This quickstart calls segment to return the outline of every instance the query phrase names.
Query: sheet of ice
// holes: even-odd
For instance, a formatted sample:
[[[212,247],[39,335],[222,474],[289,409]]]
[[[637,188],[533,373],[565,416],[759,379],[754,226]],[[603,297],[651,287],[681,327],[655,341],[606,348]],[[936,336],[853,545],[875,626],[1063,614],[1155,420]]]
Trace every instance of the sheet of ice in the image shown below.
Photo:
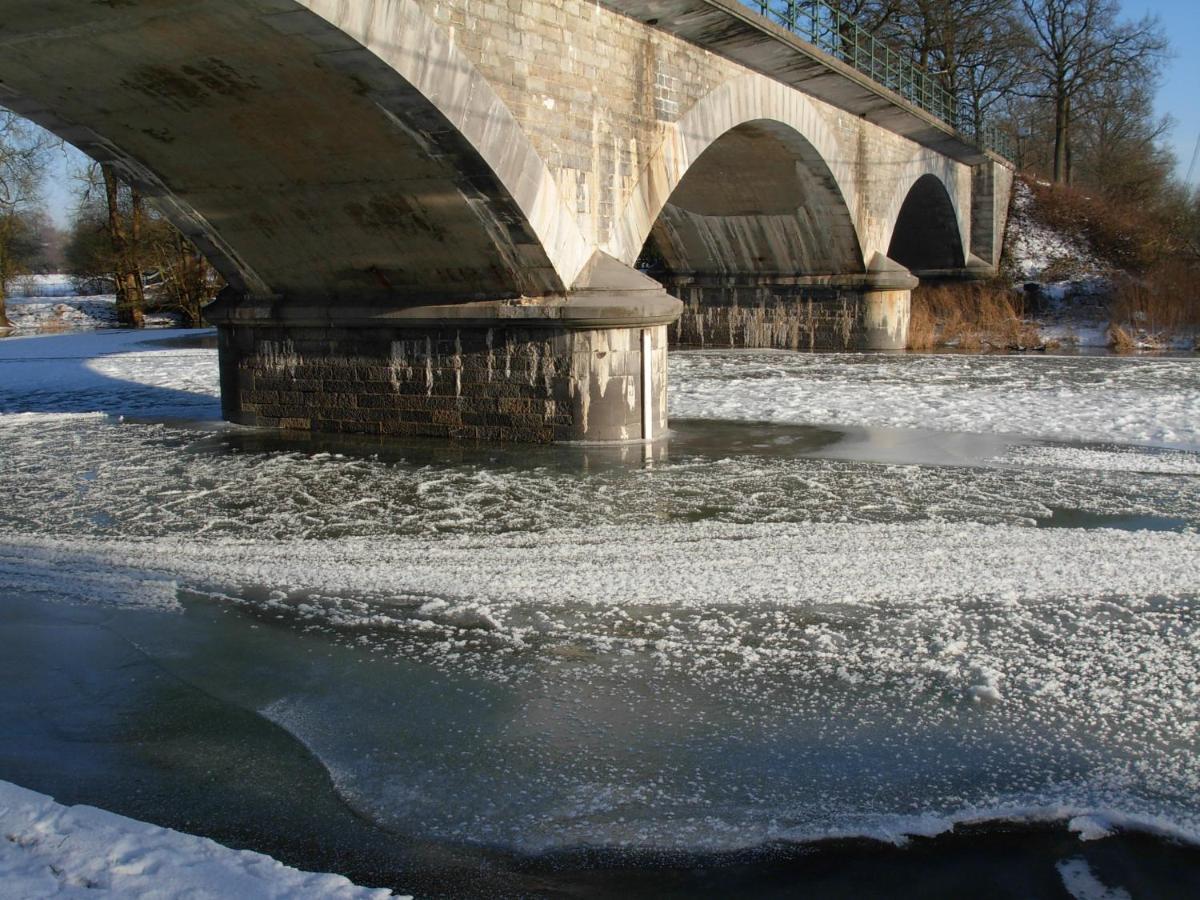
[[[35,567],[26,583],[37,583],[51,570],[61,581],[97,570],[118,572],[126,580],[134,570],[147,572],[158,605],[163,577],[235,592],[250,587],[385,599],[460,625],[446,610],[461,610],[461,603],[481,612],[463,627],[495,630],[507,611],[531,604],[537,608],[665,605],[677,609],[714,604],[729,596],[747,608],[762,603],[811,608],[828,602],[906,604],[928,599],[998,598],[1004,602],[1037,602],[1053,597],[1188,596],[1200,590],[1200,534],[1070,529],[1042,530],[1023,527],[928,523],[857,525],[691,523],[654,526],[596,526],[534,534],[520,533],[408,538],[383,536],[302,542],[216,538],[200,543],[188,537],[137,540],[74,538],[68,546],[58,539],[0,532],[0,563],[9,574]]]
[[[372,819],[426,836],[535,848],[581,843],[699,848],[834,835],[927,832],[976,817],[1049,815],[1123,821],[1200,838],[1200,763],[1194,750],[1200,659],[1200,479],[1179,471],[1193,454],[1111,446],[1124,439],[1197,444],[1197,368],[1192,360],[811,356],[762,353],[675,354],[672,364],[674,414],[790,422],[828,421],[1042,435],[1078,432],[1108,443],[1098,448],[1016,448],[1003,467],[884,465],[808,457],[769,440],[737,454],[692,452],[645,467],[566,465],[527,449],[513,457],[405,462],[333,453],[261,450],[224,432],[114,420],[112,412],[164,419],[180,408],[217,410],[214,352],[141,346],[144,334],[0,341],[0,369],[25,391],[4,395],[0,431],[6,501],[0,508],[0,582],[6,592],[109,605],[230,604],[254,619],[421,666],[423,680],[397,692],[392,672],[376,693],[359,684],[352,702],[295,660],[297,676],[261,711],[312,749],[347,802]],[[1183,520],[1177,532],[1030,528],[1057,507]],[[1127,472],[1125,453],[1160,464]]]
[[[1074,439],[1200,446],[1200,361],[1188,358],[1142,358],[1042,356],[799,354],[782,351],[705,351],[673,354],[670,360],[671,416],[827,424],[915,427],[952,431],[1013,434],[1052,439]]]
[[[1200,681],[1200,535],[971,525],[739,525],[697,523],[494,535],[287,541],[232,539],[75,539],[6,535],[0,541],[7,589],[35,586],[48,569],[65,579],[99,570],[141,571],[152,589],[172,578],[186,594],[232,604],[267,622],[323,630],[334,638],[465,677],[517,687],[517,696],[484,704],[504,714],[438,715],[466,732],[445,733],[423,712],[398,709],[396,691],[314,694],[311,679],[262,710],[321,758],[347,802],[372,819],[421,834],[535,850],[577,844],[717,848],[846,833],[903,834],[915,816],[945,825],[972,815],[1015,816],[1052,808],[1068,816],[1115,813],[1194,839],[1200,838],[1200,762],[1194,755],[1194,685]]]
[[[1108,455],[1079,454],[1080,468],[1033,465],[1014,450],[1008,468],[885,464],[789,455],[778,433],[756,442],[756,426],[746,425],[747,444],[766,443],[760,455],[678,454],[647,468],[611,464],[584,469],[564,464],[561,449],[496,451],[454,462],[389,460],[327,452],[256,449],[228,433],[218,436],[176,427],[115,421],[101,414],[24,414],[0,415],[0,450],[5,462],[4,486],[9,502],[0,507],[0,529],[37,533],[144,536],[167,534],[316,540],[343,536],[469,534],[705,521],[737,523],[888,523],[914,521],[1032,524],[1065,507],[1101,516],[1166,516],[1200,525],[1200,479],[1155,474],[1153,450],[1139,450],[1128,467],[1148,474],[1082,467],[1089,460],[1108,461]]]
[[[114,896],[124,898],[272,898],[382,898],[394,896],[389,890],[360,888],[338,875],[304,873],[255,852],[233,850],[209,840],[153,826],[88,806],[66,807],[43,795],[0,780],[0,895],[25,898]]]
[[[12,337],[0,340],[0,381],[5,387],[0,399],[0,413],[24,412],[65,413],[101,411],[114,414],[219,420],[220,412],[215,349],[171,349],[170,344],[184,338],[212,335],[211,329],[191,330],[125,331],[116,330],[40,336]]]
[[[1147,449],[1127,447],[1114,450],[1050,445],[1014,447],[996,460],[1014,465],[1077,469],[1093,472],[1118,472],[1200,476],[1200,453],[1179,451],[1152,451]]]

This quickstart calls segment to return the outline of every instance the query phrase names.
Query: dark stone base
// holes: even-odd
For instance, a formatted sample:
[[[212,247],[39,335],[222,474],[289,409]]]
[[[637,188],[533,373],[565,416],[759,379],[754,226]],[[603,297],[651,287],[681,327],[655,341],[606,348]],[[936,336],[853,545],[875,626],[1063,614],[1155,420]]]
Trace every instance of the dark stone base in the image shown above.
[[[903,348],[907,343],[910,291],[918,282],[905,269],[877,254],[866,274],[826,277],[659,275],[666,290],[684,303],[681,317],[669,327],[670,346],[682,348],[751,348],[820,351],[847,351]]]
[[[684,308],[679,320],[669,328],[670,346],[684,348],[764,348],[802,350],[858,350],[865,344],[864,311],[861,292],[797,285],[734,284],[673,284],[668,281],[665,286],[669,292],[684,302]]]
[[[586,329],[526,325],[407,327],[336,327],[224,324],[218,326],[223,412],[230,421],[295,430],[376,435],[418,435],[484,441],[545,442],[560,440],[634,440],[655,437],[666,429],[666,327]],[[646,435],[642,407],[646,375],[651,374],[651,433]],[[649,373],[642,366],[643,340],[651,350]]]

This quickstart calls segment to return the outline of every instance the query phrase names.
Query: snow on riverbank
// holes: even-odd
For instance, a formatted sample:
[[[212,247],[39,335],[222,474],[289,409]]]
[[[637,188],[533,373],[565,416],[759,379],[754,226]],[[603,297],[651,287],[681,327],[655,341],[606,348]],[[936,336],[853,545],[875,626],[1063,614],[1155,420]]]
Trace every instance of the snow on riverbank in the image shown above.
[[[53,333],[111,328],[119,327],[116,311],[116,297],[111,294],[79,294],[70,275],[55,275],[31,276],[15,281],[12,295],[6,299],[6,313],[11,325],[18,334]],[[181,317],[175,313],[151,312],[146,314],[146,326],[152,328],[169,328],[179,324]]]
[[[9,337],[0,341],[0,383],[5,387],[0,397],[0,413],[13,412],[79,413],[100,411],[123,415],[156,415],[177,418],[216,419],[220,417],[219,390],[215,349],[171,347],[177,340],[196,340],[214,334],[208,329],[184,330],[106,330],[55,335]]]
[[[1075,235],[1069,235],[1048,226],[1037,218],[1033,190],[1019,178],[1014,181],[1011,215],[1008,227],[1006,252],[1020,277],[1029,281],[1041,281],[1048,274],[1055,273],[1079,278],[1104,274],[1105,268],[1102,263],[1094,257],[1082,239]]]
[[[0,896],[27,899],[59,896],[142,898],[327,898],[331,900],[393,897],[389,890],[357,887],[340,875],[304,873],[257,852],[232,850],[210,840],[151,825],[87,806],[64,806],[43,795],[0,780]]]

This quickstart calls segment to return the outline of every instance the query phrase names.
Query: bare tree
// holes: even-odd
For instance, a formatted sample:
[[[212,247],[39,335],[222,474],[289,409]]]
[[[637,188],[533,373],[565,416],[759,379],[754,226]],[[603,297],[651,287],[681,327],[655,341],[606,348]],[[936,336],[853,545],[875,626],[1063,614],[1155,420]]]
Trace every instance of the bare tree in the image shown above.
[[[1073,167],[1078,178],[1109,200],[1126,204],[1136,204],[1146,208],[1162,199],[1174,165],[1174,159],[1163,143],[1173,124],[1168,116],[1156,117],[1153,110],[1154,81],[1140,80],[1118,80],[1106,79],[1090,87],[1083,95],[1083,112],[1075,121],[1077,151],[1073,155]]]
[[[1156,71],[1166,53],[1167,43],[1156,18],[1148,16],[1134,23],[1122,23],[1117,20],[1118,8],[1116,0],[1020,0],[1034,34],[1032,66],[1037,83],[1034,95],[1052,102],[1054,111],[1053,178],[1058,183],[1069,183],[1071,178],[1071,132],[1073,121],[1079,113],[1077,106],[1085,91],[1101,80],[1143,77]]]
[[[201,325],[201,309],[221,288],[224,282],[195,246],[162,216],[146,204],[137,190],[120,181],[109,167],[93,163],[77,175],[81,185],[74,219],[64,251],[68,269],[79,281],[105,283],[116,295],[119,322],[137,327],[143,326],[146,311],[178,311],[190,327]]]
[[[32,211],[39,198],[38,192],[43,176],[47,152],[52,143],[48,135],[30,127],[26,121],[10,111],[0,109],[0,328],[9,326],[5,302],[9,280],[18,274],[23,255],[20,251],[19,243],[27,224],[26,215]]]
[[[104,184],[108,218],[108,229],[113,251],[112,260],[118,322],[138,328],[144,327],[145,297],[140,243],[144,213],[141,195],[135,188],[127,188],[127,203],[122,203],[122,186],[111,166],[102,164],[100,168]]]
[[[187,327],[200,327],[202,323],[202,308],[223,285],[223,281],[206,259],[183,234],[163,220],[159,220],[150,240],[157,278],[157,300],[160,305],[181,312]]]

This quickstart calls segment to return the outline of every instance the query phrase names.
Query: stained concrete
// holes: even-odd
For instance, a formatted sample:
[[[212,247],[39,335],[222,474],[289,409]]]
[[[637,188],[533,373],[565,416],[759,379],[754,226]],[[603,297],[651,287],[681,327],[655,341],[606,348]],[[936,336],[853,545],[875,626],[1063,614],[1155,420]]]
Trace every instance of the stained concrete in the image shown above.
[[[477,349],[488,333],[561,355],[554,370],[604,382],[601,344],[639,344],[643,328],[658,334],[683,306],[632,271],[650,239],[661,248],[663,282],[694,304],[729,309],[785,308],[819,298],[793,288],[816,284],[835,293],[828,333],[872,346],[870,260],[890,252],[919,270],[995,266],[1012,171],[905,101],[728,0],[519,0],[129,0],[115,5],[79,0],[0,0],[0,100],[116,168],[207,253],[232,287],[210,316],[222,324],[223,370],[259,377],[289,339],[313,367],[324,354],[339,383],[375,368],[383,352],[373,332],[390,334],[386,346],[425,339],[449,346],[451,330]],[[320,387],[272,406],[240,377],[226,380],[230,415],[245,420],[341,430],[352,421],[383,428],[385,417],[335,416]],[[581,403],[520,423],[521,438],[629,436],[633,420],[613,411],[601,427]],[[461,393],[452,397],[460,416],[433,423],[433,404],[403,419],[430,432],[516,427],[467,418],[505,415],[494,397],[485,411]],[[780,341],[776,326],[756,326],[740,312],[730,320],[750,340]],[[888,314],[888,344],[903,342],[902,316]],[[652,381],[665,384],[665,358],[654,351]],[[581,369],[573,360],[582,347],[592,356]]]

